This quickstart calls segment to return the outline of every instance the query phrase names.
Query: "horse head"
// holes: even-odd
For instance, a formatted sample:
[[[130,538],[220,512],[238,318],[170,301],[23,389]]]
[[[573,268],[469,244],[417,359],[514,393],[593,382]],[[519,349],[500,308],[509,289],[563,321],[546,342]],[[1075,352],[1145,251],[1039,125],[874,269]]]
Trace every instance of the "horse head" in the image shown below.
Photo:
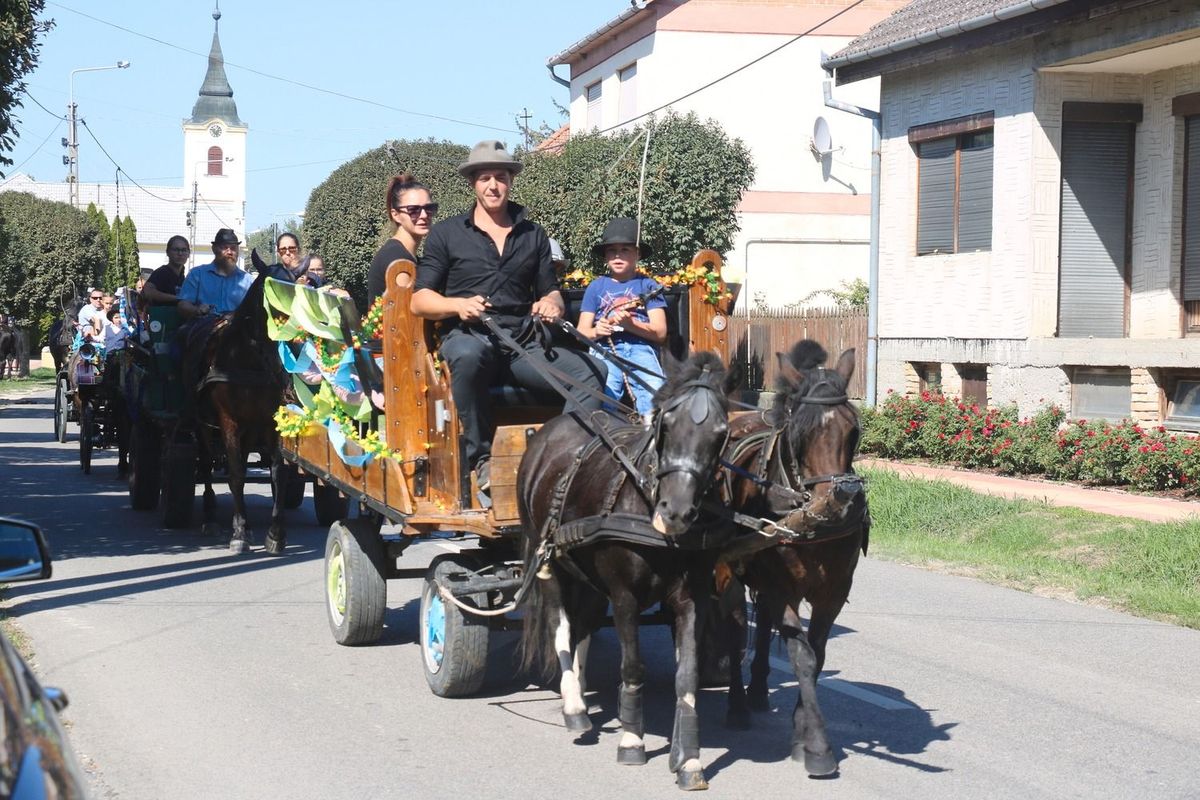
[[[738,377],[727,371],[719,358],[711,353],[699,353],[681,364],[667,355],[664,359],[667,381],[655,396],[655,444],[657,456],[656,481],[652,498],[654,506],[653,527],[665,536],[676,536],[686,531],[697,516],[699,506],[715,475],[718,460],[728,438],[728,395],[737,387]]]
[[[778,462],[785,474],[780,477],[797,488],[808,491],[811,497],[802,510],[809,524],[829,525],[850,522],[853,510],[865,510],[863,482],[853,471],[852,462],[859,443],[859,416],[847,397],[847,386],[854,369],[855,352],[853,348],[844,351],[833,369],[822,367],[828,355],[819,344],[808,339],[797,343],[787,355],[778,354],[780,373],[775,402],[769,417],[771,423],[782,431]],[[772,508],[778,513],[797,512],[794,508]]]

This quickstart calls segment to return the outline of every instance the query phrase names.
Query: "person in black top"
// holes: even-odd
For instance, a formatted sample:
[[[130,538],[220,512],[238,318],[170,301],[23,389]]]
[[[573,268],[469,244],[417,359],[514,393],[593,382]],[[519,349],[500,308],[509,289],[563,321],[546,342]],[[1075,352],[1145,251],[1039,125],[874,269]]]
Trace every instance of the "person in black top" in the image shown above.
[[[565,307],[552,263],[549,239],[542,227],[526,218],[525,208],[508,200],[512,178],[523,168],[497,140],[478,143],[458,171],[470,182],[477,200],[470,211],[435,224],[426,240],[414,286],[411,309],[418,316],[436,320],[452,320],[454,324],[442,339],[439,352],[451,370],[451,389],[463,431],[467,459],[474,467],[479,490],[488,491],[491,441],[495,430],[488,394],[491,385],[508,382],[549,393],[553,391],[529,360],[544,361],[574,378],[573,397],[585,410],[598,409],[602,401],[579,386],[601,391],[607,368],[584,352],[555,346],[546,349],[534,339],[523,345],[527,359],[507,351],[479,320],[486,313],[515,335],[522,331],[530,317],[551,320],[563,317]]]
[[[284,232],[277,237],[276,244],[278,261],[266,268],[267,276],[288,283],[295,283],[298,276],[302,274],[300,250],[298,237],[290,232]]]
[[[170,238],[167,244],[167,264],[155,270],[147,279],[139,294],[151,305],[173,305],[178,303],[177,295],[184,280],[184,267],[190,255],[190,246],[188,240],[179,234]]]
[[[385,291],[386,273],[388,267],[393,261],[402,260],[417,262],[415,254],[421,243],[429,233],[438,209],[438,204],[431,201],[430,190],[406,172],[391,179],[386,194],[386,206],[389,217],[396,226],[395,234],[385,242],[373,258],[368,275],[368,308]]]

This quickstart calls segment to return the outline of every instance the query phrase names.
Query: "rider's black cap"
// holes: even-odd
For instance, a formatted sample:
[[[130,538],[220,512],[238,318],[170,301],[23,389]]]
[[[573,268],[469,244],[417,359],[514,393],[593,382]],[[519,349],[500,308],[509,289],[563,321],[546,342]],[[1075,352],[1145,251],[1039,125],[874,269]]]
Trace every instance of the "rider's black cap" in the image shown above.
[[[240,241],[234,231],[228,228],[223,228],[218,230],[212,243],[214,245],[228,245],[226,244],[240,245]]]

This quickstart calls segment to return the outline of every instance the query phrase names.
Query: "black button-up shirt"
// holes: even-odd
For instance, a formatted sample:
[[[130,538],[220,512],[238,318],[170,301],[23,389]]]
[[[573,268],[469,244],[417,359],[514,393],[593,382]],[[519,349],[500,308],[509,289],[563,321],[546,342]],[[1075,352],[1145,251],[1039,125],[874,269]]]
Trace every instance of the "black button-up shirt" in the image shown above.
[[[498,252],[494,240],[473,222],[474,206],[466,213],[449,218],[433,226],[424,243],[424,250],[418,267],[414,290],[431,289],[448,298],[482,296],[488,299],[496,313],[517,316],[528,315],[533,302],[560,288],[551,260],[548,236],[541,226],[527,219],[524,207],[510,201],[507,208],[514,225],[505,242],[503,253]]]

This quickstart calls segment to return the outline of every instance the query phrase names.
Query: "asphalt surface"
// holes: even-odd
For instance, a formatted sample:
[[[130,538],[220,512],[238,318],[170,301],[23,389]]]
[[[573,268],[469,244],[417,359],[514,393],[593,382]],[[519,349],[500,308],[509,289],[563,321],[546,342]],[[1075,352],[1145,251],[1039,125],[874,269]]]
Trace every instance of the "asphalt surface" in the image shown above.
[[[420,578],[391,581],[384,639],[371,647],[336,646],[326,624],[322,582],[325,533],[314,524],[310,499],[289,517],[290,545],[285,556],[229,555],[222,542],[159,528],[156,513],[131,511],[111,453],[100,453],[90,477],[79,473],[75,425],[66,446],[52,442],[50,397],[41,395],[0,410],[0,509],[40,524],[49,535],[56,559],[53,580],[9,587],[6,608],[31,641],[38,673],[71,697],[66,716],[78,754],[91,774],[95,797],[158,800],[165,798],[664,797],[677,792],[666,766],[673,697],[670,639],[664,628],[647,628],[647,766],[616,765],[616,639],[606,630],[593,650],[588,682],[597,734],[574,741],[561,724],[557,695],[513,676],[513,635],[494,633],[489,682],[478,697],[449,701],[432,696],[423,679],[417,625]],[[755,730],[736,734],[723,728],[724,698],[713,689],[700,695],[702,753],[712,797],[803,798],[1200,798],[1195,756],[1200,747],[1200,633],[1077,604],[867,559],[832,640],[819,694],[841,769],[835,780],[810,780],[788,757],[794,685],[784,671],[773,673],[772,712],[755,716]],[[424,542],[406,552],[404,566],[417,568],[456,543]],[[254,486],[250,522],[261,538],[269,513],[268,487]],[[221,496],[221,517],[228,526],[229,500]]]

